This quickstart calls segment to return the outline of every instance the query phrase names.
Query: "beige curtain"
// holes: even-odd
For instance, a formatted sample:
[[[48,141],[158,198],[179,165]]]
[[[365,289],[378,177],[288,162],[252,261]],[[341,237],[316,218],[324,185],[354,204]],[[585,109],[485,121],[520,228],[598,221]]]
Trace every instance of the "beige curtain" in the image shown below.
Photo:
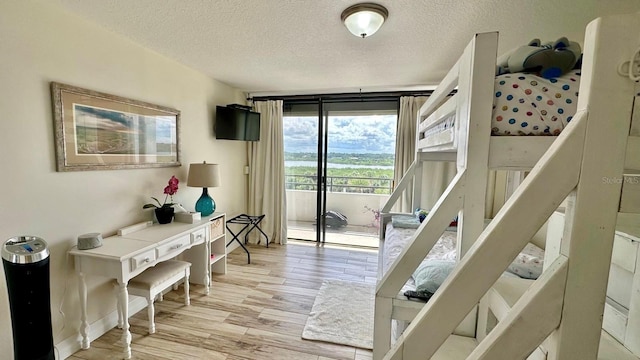
[[[394,186],[398,184],[414,160],[415,156],[416,128],[418,111],[422,105],[426,101],[427,97],[415,97],[407,96],[400,98],[400,106],[397,127],[395,152],[394,173]],[[413,187],[410,185],[403,193],[392,210],[400,212],[412,212],[411,204],[413,193]]]
[[[417,97],[407,96],[400,98],[400,108],[398,120],[395,161],[394,168],[394,183],[397,184],[415,159],[417,115],[420,108],[429,97]],[[414,206],[430,209],[446,188],[456,172],[455,163],[435,162],[425,162],[423,165],[423,170],[422,197],[420,203]],[[414,212],[411,205],[413,193],[413,187],[410,186],[403,194],[398,201],[393,209],[400,212]]]
[[[249,178],[248,201],[247,207],[249,215],[266,215],[261,224],[261,228],[268,236],[270,242],[285,244],[287,239],[284,167],[283,120],[282,100],[273,101],[256,101],[253,108],[261,114],[260,135],[260,141],[248,143],[248,161],[250,169]],[[254,237],[250,241],[254,241],[258,238]]]

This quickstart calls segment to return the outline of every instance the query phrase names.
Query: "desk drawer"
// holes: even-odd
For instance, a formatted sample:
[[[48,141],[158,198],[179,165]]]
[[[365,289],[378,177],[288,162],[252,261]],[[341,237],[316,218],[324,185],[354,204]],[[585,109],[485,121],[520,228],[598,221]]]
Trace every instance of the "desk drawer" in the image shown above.
[[[210,229],[211,235],[211,239],[213,239],[219,236],[224,234],[224,217],[220,217],[216,219],[211,221]]]
[[[195,244],[197,243],[199,244],[204,242],[205,238],[205,228],[202,228],[190,234],[191,244]]]
[[[191,244],[190,235],[186,235],[159,246],[156,249],[156,253],[158,258],[169,257],[175,256],[181,253],[183,249],[181,248],[187,247]]]
[[[130,259],[131,264],[130,264],[132,272],[141,267],[143,267],[150,263],[154,262],[156,259],[156,255],[155,250],[150,250],[135,256]]]

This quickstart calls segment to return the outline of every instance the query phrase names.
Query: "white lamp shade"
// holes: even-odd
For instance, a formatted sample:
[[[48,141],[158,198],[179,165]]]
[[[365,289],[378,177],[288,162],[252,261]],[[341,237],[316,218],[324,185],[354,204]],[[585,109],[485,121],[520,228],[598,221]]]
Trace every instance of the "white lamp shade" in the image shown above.
[[[379,30],[388,15],[388,13],[386,9],[380,5],[368,3],[364,3],[362,4],[358,4],[348,8],[342,13],[341,18],[347,28],[353,35],[364,38],[372,35]]]
[[[204,188],[209,187],[217,187],[221,184],[218,164],[209,164],[205,163],[194,163],[190,164],[189,169],[188,175],[187,186],[192,187],[200,187]]]

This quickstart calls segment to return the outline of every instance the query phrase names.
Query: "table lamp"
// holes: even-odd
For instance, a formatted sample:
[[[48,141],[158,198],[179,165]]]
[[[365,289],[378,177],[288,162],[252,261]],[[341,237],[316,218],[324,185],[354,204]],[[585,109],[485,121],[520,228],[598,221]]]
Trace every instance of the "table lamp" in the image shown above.
[[[212,214],[215,210],[216,206],[214,200],[208,195],[208,187],[216,187],[220,185],[219,169],[218,164],[207,164],[206,161],[202,163],[194,163],[190,164],[189,168],[187,186],[192,187],[202,187],[203,191],[202,194],[195,204],[195,210],[201,213],[202,216],[207,216]]]

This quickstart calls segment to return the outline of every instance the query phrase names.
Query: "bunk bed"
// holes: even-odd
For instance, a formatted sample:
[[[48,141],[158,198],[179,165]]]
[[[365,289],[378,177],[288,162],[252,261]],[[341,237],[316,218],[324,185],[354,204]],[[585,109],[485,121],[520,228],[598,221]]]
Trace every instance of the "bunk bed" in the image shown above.
[[[567,127],[557,136],[491,136],[495,89],[495,76],[498,33],[476,34],[459,59],[419,112],[415,160],[382,210],[381,243],[374,321],[374,359],[417,359],[434,358],[507,359],[580,359],[595,358],[602,325],[603,300],[605,296],[616,222],[619,212],[634,219],[640,202],[640,190],[624,185],[624,173],[640,171],[640,136],[640,115],[631,116],[634,101],[638,48],[640,44],[640,14],[595,19],[587,28],[582,73],[577,110]],[[394,260],[385,259],[386,224],[392,219],[391,208],[403,191],[413,183],[413,204],[418,204],[421,196],[422,165],[423,161],[455,161],[458,171],[448,187]],[[507,312],[491,309],[491,295],[502,274],[566,198],[567,213],[563,236],[539,279],[519,287],[524,290],[512,298]],[[407,300],[399,292],[433,247],[438,244],[449,223],[457,214],[456,253],[458,263],[428,303]],[[485,197],[489,169],[532,170],[493,220],[485,227]],[[392,345],[392,319],[412,322]],[[499,322],[486,334],[487,314],[489,310],[499,313]],[[452,337],[454,331],[467,337]],[[543,352],[540,345],[548,337]]]

